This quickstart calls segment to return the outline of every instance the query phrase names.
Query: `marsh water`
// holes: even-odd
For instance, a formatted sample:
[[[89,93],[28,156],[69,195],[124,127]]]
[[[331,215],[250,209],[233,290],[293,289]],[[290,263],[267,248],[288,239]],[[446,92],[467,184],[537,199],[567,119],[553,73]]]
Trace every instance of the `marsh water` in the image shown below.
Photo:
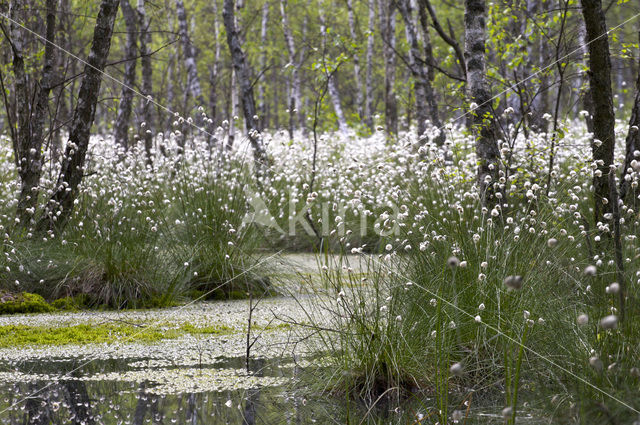
[[[149,358],[95,360],[88,363],[86,359],[52,358],[45,361],[2,362],[2,370],[14,374],[15,382],[4,382],[0,390],[0,423],[13,425],[34,424],[103,424],[107,425],[128,424],[248,424],[376,423],[435,423],[426,419],[420,422],[419,418],[426,417],[428,398],[417,402],[406,401],[400,404],[379,403],[378,407],[370,410],[361,405],[330,395],[318,395],[299,385],[294,385],[293,380],[299,368],[292,359],[255,359],[251,363],[252,372],[246,374],[244,358],[221,358],[214,361],[191,366],[159,362]],[[502,423],[499,416],[484,411],[472,412],[466,423]]]
[[[309,347],[310,339],[300,340],[300,335],[290,323],[302,323],[316,300],[312,297],[281,296],[262,300],[252,315],[251,347],[248,365],[246,354],[248,301],[204,302],[171,309],[144,311],[60,313],[0,317],[0,325],[51,327],[84,324],[125,323],[171,329],[186,323],[196,327],[224,324],[228,332],[209,334],[189,334],[157,341],[117,340],[108,343],[22,346],[0,349],[0,424],[15,425],[38,424],[110,425],[175,424],[255,424],[436,423],[437,419],[428,415],[435,407],[428,394],[415,395],[399,402],[381,398],[372,409],[343,395],[324,391],[324,382],[318,380],[326,366],[318,355],[318,347]],[[465,423],[501,423],[499,400],[491,403],[465,409]],[[289,273],[293,281],[299,270],[312,276],[314,263],[309,257],[295,258],[296,273]],[[523,414],[518,423],[529,421]],[[275,272],[287,276],[282,267]],[[453,405],[451,411],[462,407]]]

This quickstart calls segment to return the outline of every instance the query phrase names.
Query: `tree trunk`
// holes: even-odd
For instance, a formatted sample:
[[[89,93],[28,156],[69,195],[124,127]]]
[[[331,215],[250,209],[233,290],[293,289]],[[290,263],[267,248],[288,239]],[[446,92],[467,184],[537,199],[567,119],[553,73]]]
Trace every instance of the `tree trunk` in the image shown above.
[[[608,38],[604,13],[602,9],[601,0],[581,0],[582,9],[589,45],[589,72],[590,88],[594,109],[593,113],[594,139],[592,146],[593,159],[597,167],[594,173],[593,183],[594,189],[594,217],[596,223],[603,220],[604,214],[611,211],[611,206],[608,200],[610,191],[608,175],[613,159],[615,143],[615,118],[613,108],[613,98],[611,84],[611,67]]]
[[[149,20],[147,17],[145,7],[145,0],[137,0],[137,7],[138,26],[140,33],[140,50],[142,70],[142,92],[147,98],[142,101],[141,110],[141,114],[144,124],[140,126],[143,132],[143,136],[147,165],[152,165],[152,154],[154,131],[154,126],[151,101],[153,88],[152,84],[151,43],[151,32],[149,29]]]
[[[585,116],[585,121],[587,129],[590,133],[594,133],[593,118],[594,107],[590,89],[584,85],[583,78],[587,71],[581,71],[577,79],[580,81],[579,86],[579,95],[582,102],[577,102],[587,113]],[[578,32],[578,40],[580,47],[584,67],[588,69],[588,60],[589,56],[586,28],[583,20],[579,23]]]
[[[269,3],[265,1],[262,11],[261,34],[261,43],[262,49],[260,59],[261,74],[266,71],[267,63],[267,43],[269,16]],[[261,78],[261,82],[258,87],[259,116],[261,129],[268,126],[267,117],[267,102],[265,94],[266,83],[265,78]]]
[[[335,77],[337,69],[333,70],[329,70],[326,76],[327,80],[327,89],[333,105],[337,120],[338,128],[339,132],[345,134],[347,133],[348,128],[341,104],[340,94],[335,81]],[[327,38],[326,23],[324,12],[321,7],[319,11],[320,25],[320,31],[322,38],[323,55],[328,54],[327,43],[326,36]]]
[[[199,106],[204,106],[205,104],[202,96],[202,92],[199,78],[197,70],[195,55],[193,47],[188,34],[186,13],[183,0],[176,0],[176,7],[179,29],[179,36],[182,43],[184,58],[184,62],[187,73],[187,94],[190,94]],[[202,126],[202,114],[197,113],[195,119],[198,126]]]
[[[635,97],[629,124],[629,129],[626,137],[625,150],[625,161],[621,175],[620,190],[620,198],[622,199],[636,211],[639,202],[638,195],[639,195],[638,184],[640,168],[640,154],[636,155],[640,148],[640,68],[639,68],[636,82]]]
[[[418,41],[418,34],[413,19],[413,11],[411,5],[410,0],[399,0],[397,4],[405,24],[407,39],[410,48],[409,55],[409,61],[410,69],[415,81],[415,95],[418,138],[423,137],[427,129],[427,120],[431,120],[432,124],[439,128],[443,127],[438,114],[437,102],[434,90],[431,84],[430,74],[432,74],[430,64],[433,59],[431,52],[431,47],[426,20],[426,14],[423,9],[420,16],[425,36],[423,41],[424,45],[425,58],[422,58],[420,47]],[[441,132],[435,141],[441,146],[444,142],[444,132]]]
[[[250,69],[241,46],[235,23],[235,19],[234,0],[224,0],[223,13],[223,18],[227,33],[227,40],[230,52],[234,70],[236,74],[241,94],[243,111],[250,142],[254,151],[254,159],[256,166],[256,170],[258,177],[262,176],[266,165],[266,152],[263,145],[261,131],[257,117]]]
[[[398,112],[397,101],[395,91],[396,65],[396,15],[397,11],[392,2],[388,2],[385,0],[379,0],[379,8],[380,28],[383,44],[383,57],[385,64],[384,99],[385,107],[385,124],[387,133],[394,136],[398,134]]]
[[[373,120],[373,60],[375,41],[374,35],[375,31],[375,0],[368,0],[368,29],[367,42],[366,63],[364,116],[363,118],[365,123],[372,131],[374,127]]]
[[[301,86],[300,75],[302,59],[301,55],[297,54],[287,11],[287,0],[280,0],[280,10],[282,19],[282,23],[285,41],[287,47],[289,59],[289,63],[292,68],[289,86],[289,98],[287,103],[289,111],[289,130],[290,138],[293,139],[293,133],[298,125],[302,128],[304,125],[304,120],[301,114],[302,108]]]
[[[89,143],[90,131],[94,120],[101,82],[101,77],[108,57],[116,14],[118,8],[119,0],[102,0],[96,21],[91,48],[85,67],[68,141],[62,163],[61,171],[56,183],[55,190],[50,200],[40,225],[41,229],[63,226],[70,217],[75,200],[78,194],[78,187],[83,177],[85,165],[85,159]]]
[[[532,129],[539,132],[546,132],[548,129],[548,121],[542,118],[543,115],[550,112],[550,95],[549,78],[545,70],[539,74],[540,83],[535,89],[530,104],[530,113],[528,121]],[[527,68],[532,69],[538,68],[542,69],[547,66],[549,45],[544,36],[540,35],[536,43],[528,43],[527,50],[528,61]],[[544,12],[546,2],[539,0],[527,0],[527,12],[529,16],[536,16]]]
[[[468,96],[474,106],[471,111],[473,116],[473,128],[476,138],[475,147],[478,163],[478,184],[480,197],[484,205],[491,206],[497,202],[495,183],[498,184],[500,151],[497,144],[498,134],[491,104],[491,94],[486,79],[485,63],[486,59],[485,47],[486,33],[486,7],[485,0],[465,0],[465,13],[464,17],[465,33],[465,56]]]
[[[128,0],[121,0],[121,7],[126,26],[127,34],[125,53],[126,60],[122,91],[117,115],[115,123],[115,142],[126,150],[129,148],[128,134],[131,112],[132,108],[133,92],[131,88],[135,86],[137,55],[138,53],[136,38],[137,40],[137,33],[136,14]]]
[[[15,90],[17,125],[17,131],[13,141],[14,153],[21,185],[17,209],[17,216],[20,226],[25,227],[29,226],[33,219],[38,200],[39,186],[42,170],[42,153],[45,119],[48,115],[49,101],[49,95],[54,81],[54,67],[56,63],[55,50],[53,44],[56,30],[55,15],[57,4],[56,0],[46,0],[46,41],[42,77],[35,95],[35,105],[32,109],[27,77],[22,50],[24,38],[18,26],[11,25],[10,45],[13,53],[12,65],[15,79]],[[19,1],[13,1],[10,6],[10,16],[15,19],[16,13],[22,6]]]
[[[229,123],[227,147],[228,150],[231,150],[235,141],[236,125],[236,119],[238,111],[237,105],[238,103],[237,92],[238,94],[237,85],[237,76],[232,64],[232,68],[230,71],[230,93],[229,97],[230,101],[228,111],[229,109]]]
[[[67,98],[67,92],[64,84],[61,84],[57,92],[56,103],[57,101],[56,111],[54,117],[55,128],[53,137],[50,143],[50,153],[52,163],[58,163],[60,158],[63,144],[63,134],[62,130],[66,128],[69,120],[69,108]],[[69,40],[73,38],[72,30],[72,26],[69,19],[71,12],[69,0],[61,0],[58,8],[60,16],[58,21],[57,44],[68,50],[70,49]],[[65,78],[67,74],[67,70],[70,60],[75,62],[75,60],[67,58],[63,55],[58,55],[57,63],[59,78]]]
[[[356,50],[353,54],[354,72],[356,96],[355,95],[356,108],[359,118],[363,119],[364,115],[363,102],[364,104],[362,83],[360,73],[360,58]],[[347,0],[348,18],[351,38],[353,43],[357,43],[358,37],[353,7],[353,0]]]

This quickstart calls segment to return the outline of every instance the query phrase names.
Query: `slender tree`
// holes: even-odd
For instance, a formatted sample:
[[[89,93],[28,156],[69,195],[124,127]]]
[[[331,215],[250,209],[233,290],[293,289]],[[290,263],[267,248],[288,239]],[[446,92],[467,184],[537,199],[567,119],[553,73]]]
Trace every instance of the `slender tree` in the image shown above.
[[[373,61],[375,42],[374,33],[375,35],[375,0],[368,0],[368,27],[367,40],[366,63],[364,114],[363,118],[366,125],[373,131]]]
[[[138,22],[142,71],[142,93],[148,98],[142,100],[141,109],[141,115],[143,122],[140,126],[144,143],[145,151],[148,165],[152,164],[152,156],[153,140],[154,124],[151,99],[153,94],[153,70],[151,60],[151,52],[150,48],[152,40],[151,39],[150,22],[147,16],[145,5],[145,0],[137,0],[137,5],[136,9]]]
[[[246,127],[248,132],[250,142],[253,148],[254,154],[254,160],[256,164],[256,171],[259,177],[264,174],[266,163],[266,152],[263,145],[261,130],[256,112],[256,108],[251,75],[251,71],[248,64],[236,29],[235,16],[234,0],[224,0],[223,9],[223,19],[227,34],[227,40],[235,73],[237,77],[240,90]]]
[[[337,69],[329,70],[327,76],[326,74],[328,91],[333,105],[336,116],[339,131],[344,134],[347,132],[348,128],[342,106],[340,93],[337,87],[336,78]],[[323,4],[321,1],[321,6],[319,11],[320,25],[320,31],[322,39],[323,53],[323,60],[326,60],[326,55],[328,54],[327,43],[327,38],[326,21],[323,8]]]
[[[590,90],[594,108],[593,113],[594,139],[592,143],[592,154],[595,167],[593,180],[594,192],[594,217],[596,223],[603,220],[604,214],[611,211],[611,206],[608,199],[610,194],[608,174],[613,161],[615,142],[615,118],[613,108],[613,95],[611,85],[611,65],[608,38],[605,17],[601,0],[581,0],[582,10],[589,46],[589,72]]]
[[[115,135],[115,142],[126,150],[129,146],[128,139],[128,132],[132,108],[133,92],[131,88],[135,86],[137,55],[138,55],[137,40],[137,18],[136,13],[130,4],[129,0],[121,0],[121,9],[125,22],[127,33],[125,51],[125,68],[122,91],[117,115],[114,127]]]
[[[478,184],[483,205],[494,205],[497,201],[495,186],[498,182],[500,152],[498,146],[498,132],[491,103],[491,93],[486,80],[486,71],[485,67],[486,55],[485,49],[486,31],[486,5],[485,0],[465,0],[465,13],[464,17],[465,31],[465,56],[468,97],[472,103],[473,127],[476,139],[475,148],[478,161]]]
[[[176,9],[179,29],[178,33],[182,44],[184,60],[184,64],[187,74],[187,89],[186,94],[190,94],[199,106],[205,105],[198,73],[194,48],[188,33],[187,18],[186,12],[183,0],[176,0]],[[196,118],[196,122],[200,127],[202,124],[202,118],[201,114],[197,114]]]
[[[268,53],[267,48],[267,44],[269,17],[269,2],[265,2],[262,9],[261,32],[260,38],[261,40],[261,49],[260,62],[261,72],[265,72],[267,67],[267,57]],[[268,116],[267,112],[268,106],[266,98],[266,82],[262,81],[258,86],[259,115],[260,119],[261,127],[264,128],[268,125]]]
[[[638,178],[640,170],[640,154],[638,154],[640,147],[640,66],[636,81],[635,95],[631,115],[629,122],[629,127],[625,143],[625,159],[621,175],[620,188],[620,197],[629,205],[635,209],[640,202],[638,198],[639,193],[638,186]]]
[[[302,112],[301,72],[304,52],[296,50],[296,45],[293,37],[288,10],[288,0],[280,0],[280,10],[282,21],[282,27],[290,65],[292,69],[290,74],[288,107],[289,111],[289,122],[288,129],[290,138],[293,138],[293,132],[297,127],[304,128],[305,124]]]
[[[355,98],[356,106],[356,110],[360,119],[364,118],[364,106],[363,91],[361,75],[360,57],[357,50],[352,53],[354,68],[354,75],[356,95]],[[353,43],[356,43],[358,39],[358,34],[353,4],[353,0],[347,0],[346,5],[347,3],[348,18],[350,34]]]
[[[397,10],[393,3],[386,0],[379,0],[378,5],[381,37],[383,42],[383,57],[385,64],[384,97],[385,109],[385,125],[387,133],[391,135],[397,135],[398,129],[398,108],[395,90],[396,70],[396,18]]]
[[[429,57],[429,52],[431,51],[430,40],[425,38],[423,42],[425,46],[424,52],[427,54],[423,58],[418,39],[418,33],[413,18],[414,13],[410,0],[397,0],[396,4],[403,18],[405,24],[407,39],[409,46],[409,58],[408,63],[415,82],[415,94],[418,137],[422,137],[427,129],[427,121],[430,120],[432,124],[439,128],[443,126],[439,117],[435,92],[432,86],[430,76],[429,78],[430,68],[428,60],[433,60],[433,56]],[[439,145],[444,144],[444,132],[441,132],[436,140]]]
[[[46,12],[45,49],[42,76],[33,94],[29,86],[29,78],[25,69],[25,63],[23,55],[24,41],[24,34],[22,29],[12,21],[10,35],[3,24],[2,31],[9,42],[13,56],[12,66],[15,79],[16,131],[12,133],[12,137],[15,160],[21,184],[17,210],[17,217],[21,226],[26,227],[31,223],[36,210],[39,192],[39,185],[42,172],[42,150],[44,139],[45,118],[49,115],[49,96],[54,80],[54,71],[56,63],[55,49],[53,45],[55,38],[56,21],[55,17],[57,2],[53,0],[46,0]],[[17,17],[17,12],[25,6],[18,0],[14,0],[10,6],[10,16],[14,21]],[[36,100],[32,107],[32,99]],[[11,124],[12,130],[15,125]]]
[[[69,136],[62,162],[61,170],[53,193],[39,226],[42,229],[62,226],[68,221],[78,194],[78,186],[83,178],[85,167],[85,160],[89,142],[90,132],[95,116],[102,75],[110,49],[114,23],[120,0],[102,0],[96,20],[90,52],[87,59]]]

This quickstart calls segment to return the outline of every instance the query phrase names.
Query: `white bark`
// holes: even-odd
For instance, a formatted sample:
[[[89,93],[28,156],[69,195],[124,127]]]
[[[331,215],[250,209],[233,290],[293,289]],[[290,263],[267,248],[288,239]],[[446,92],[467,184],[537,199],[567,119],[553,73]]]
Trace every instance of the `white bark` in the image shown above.
[[[260,58],[261,73],[266,70],[267,62],[267,50],[266,52],[268,30],[269,16],[269,3],[265,1],[262,11],[261,34],[261,40],[262,50]],[[265,85],[264,78],[261,79],[263,80],[258,86],[258,92],[259,114],[261,125],[264,128],[266,124],[267,104],[265,93]]]
[[[136,39],[137,39],[137,21],[136,14],[128,0],[121,0],[121,9],[125,22],[127,33],[125,52],[125,59],[126,59],[124,76],[123,80],[124,86],[122,87],[120,100],[114,128],[115,136],[115,142],[123,147],[126,151],[129,147],[128,134],[129,126],[132,107],[133,93],[130,88],[135,86],[136,67],[138,51]]]
[[[176,0],[176,7],[179,29],[178,33],[183,47],[184,62],[187,73],[187,91],[193,98],[199,106],[204,106],[204,101],[202,95],[202,91],[197,69],[195,54],[188,32],[187,23],[187,18],[183,0]],[[196,121],[200,127],[202,123],[201,115],[199,112],[196,116]]]
[[[485,46],[486,36],[486,7],[485,0],[465,0],[465,14],[464,18],[465,30],[465,60],[467,68],[467,87],[469,99],[475,106],[472,111],[474,132],[476,137],[475,146],[478,163],[478,184],[481,198],[484,205],[491,205],[497,203],[494,184],[498,183],[500,153],[497,142],[498,136],[491,103],[491,93],[486,80],[486,70],[485,66],[486,58]]]
[[[298,55],[293,37],[287,9],[288,0],[280,0],[280,10],[285,41],[287,47],[289,64],[292,68],[289,86],[289,98],[287,103],[290,115],[289,124],[289,129],[290,137],[293,138],[293,131],[298,127],[304,127],[304,119],[301,114],[302,107],[301,94],[300,70],[302,62],[302,54]],[[296,124],[296,115],[298,122]]]
[[[149,30],[149,20],[146,13],[145,6],[145,0],[137,0],[138,28],[140,32],[140,50],[142,70],[142,91],[145,96],[152,97],[152,75],[151,52],[150,46],[151,44],[151,33]],[[153,136],[154,127],[152,111],[152,104],[148,99],[143,99],[141,114],[144,124],[141,128],[147,159],[147,164],[151,164],[152,160]]]
[[[364,117],[363,102],[363,91],[360,73],[360,59],[357,51],[353,53],[354,75],[356,86],[356,104],[358,116],[362,119]],[[348,17],[350,34],[353,44],[357,42],[357,33],[353,5],[353,0],[347,0]]]
[[[366,66],[364,112],[364,120],[366,125],[373,131],[373,66],[374,44],[375,40],[374,36],[375,30],[375,0],[368,0],[368,30],[367,41]]]
[[[341,105],[340,94],[335,81],[336,74],[335,70],[329,70],[329,72],[326,76],[327,80],[327,88],[333,105],[337,120],[338,128],[341,133],[346,134],[348,130],[348,128],[344,114]],[[326,22],[323,9],[321,8],[319,12],[320,22],[320,30],[322,38],[323,48],[323,54],[327,55],[327,39]]]

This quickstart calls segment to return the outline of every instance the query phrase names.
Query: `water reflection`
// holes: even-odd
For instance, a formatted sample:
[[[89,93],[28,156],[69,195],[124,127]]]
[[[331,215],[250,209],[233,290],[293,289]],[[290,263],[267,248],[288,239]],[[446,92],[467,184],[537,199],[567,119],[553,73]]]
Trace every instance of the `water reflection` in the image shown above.
[[[180,368],[194,383],[201,377],[197,375],[226,370],[242,371],[243,358],[232,358],[198,366],[194,368],[183,365],[141,367],[148,359],[93,361],[64,379],[54,379],[78,367],[82,360],[55,359],[45,362],[26,362],[2,366],[17,373],[15,382],[0,383],[0,412],[33,393],[23,402],[0,414],[0,425],[67,425],[135,425],[158,424],[175,425],[228,424],[254,425],[259,424],[287,424],[291,425],[337,423],[365,423],[396,424],[419,423],[425,425],[436,421],[417,421],[419,412],[426,412],[425,400],[410,406],[382,403],[370,411],[362,406],[325,395],[316,395],[307,390],[289,385],[261,386],[213,391],[180,391],[157,394],[158,384],[151,379],[161,368],[171,373]],[[257,378],[278,377],[292,378],[300,372],[295,362],[284,363],[265,359],[254,359],[251,363],[251,374]],[[149,379],[129,381],[130,371],[148,373]],[[465,423],[502,423],[501,419],[485,417],[481,420],[476,418]],[[115,372],[122,379],[113,379]],[[184,388],[184,382],[176,387]]]

